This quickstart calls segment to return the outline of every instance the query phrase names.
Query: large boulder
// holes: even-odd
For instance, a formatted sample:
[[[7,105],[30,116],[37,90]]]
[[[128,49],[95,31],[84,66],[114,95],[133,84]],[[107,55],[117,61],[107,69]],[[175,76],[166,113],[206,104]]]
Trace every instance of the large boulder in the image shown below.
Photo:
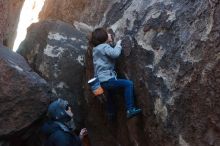
[[[6,46],[12,49],[15,38],[16,35],[19,18],[20,12],[22,8],[22,6],[24,2],[24,0],[0,0],[0,43],[2,43]]]
[[[153,0],[147,1],[144,0],[138,1],[133,0],[122,7],[123,3],[118,1],[108,11],[103,19],[102,24],[111,28],[115,33],[116,39],[125,37],[126,49],[124,53],[119,60],[117,68],[119,77],[130,79],[134,81],[137,103],[143,110],[142,118],[127,120],[124,117],[123,101],[118,98],[119,106],[119,120],[117,120],[117,132],[112,134],[116,137],[113,141],[122,145],[130,145],[171,146],[177,146],[198,145],[202,146],[213,145],[218,146],[220,141],[219,122],[220,87],[219,82],[220,75],[219,68],[220,63],[219,52],[220,51],[219,44],[219,34],[220,30],[219,25],[220,4],[216,1],[208,1],[204,0],[196,1],[171,1],[163,0],[158,2]],[[90,115],[96,114],[99,104],[93,105]],[[110,126],[110,128],[106,127],[106,134],[114,128]],[[105,140],[101,130],[99,134],[101,139]],[[87,64],[91,64],[92,60],[90,59]],[[93,118],[88,119],[94,122]],[[101,117],[103,113],[99,111]],[[88,69],[87,72],[93,72]],[[104,127],[98,126],[102,129]]]
[[[21,54],[25,58],[32,68],[48,81],[54,95],[57,99],[59,97],[67,99],[71,103],[75,116],[75,121],[78,126],[83,125],[82,121],[84,116],[82,108],[84,100],[83,95],[83,86],[84,64],[84,56],[86,49],[86,35],[75,28],[69,24],[59,21],[47,20],[32,25],[28,28],[28,32],[25,40],[21,44],[17,52]]]
[[[39,16],[40,20],[44,20],[51,19],[60,20],[73,24],[77,21],[83,22],[87,24],[91,24],[95,25],[100,22],[105,15],[107,11],[106,10],[110,9],[112,5],[113,4],[114,4],[116,0],[78,0],[64,1],[66,2],[60,1],[50,0],[46,0],[41,12]]]
[[[119,110],[118,119],[115,125],[106,126],[103,116],[103,109],[101,104],[92,98],[88,98],[89,105],[88,122],[93,144],[98,146],[103,145],[107,146],[122,145],[178,146],[197,145],[203,146],[212,145],[219,146],[219,106],[219,90],[219,34],[220,30],[219,23],[220,5],[218,0],[186,0],[182,1],[170,0],[162,0],[158,1],[152,0],[141,0],[105,1],[89,0],[81,1],[75,0],[62,2],[54,0],[48,0],[41,14],[41,19],[45,19],[50,18],[63,20],[77,26],[86,23],[86,27],[91,28],[98,26],[106,26],[111,28],[115,32],[116,40],[127,34],[127,49],[130,45],[131,52],[121,57],[118,66],[119,77],[124,77],[134,81],[136,95],[138,104],[143,110],[142,118],[137,118],[129,120],[125,119],[122,97],[118,97]],[[92,71],[90,66],[92,59],[88,60],[87,73],[89,80]],[[76,19],[80,23],[75,23]],[[88,97],[92,96],[88,93]]]
[[[37,121],[46,113],[47,106],[49,103],[49,97],[48,93],[49,89],[46,81],[42,78],[35,72],[31,69],[23,57],[20,55],[11,51],[7,48],[1,45],[0,46],[0,105],[0,138],[12,139],[10,140],[21,138],[22,134],[23,134]],[[27,138],[31,135],[26,134],[26,138]],[[26,140],[28,139],[24,139],[20,139],[20,141]],[[31,130],[36,130],[36,127]]]
[[[202,146],[213,145],[219,145],[219,131],[217,133],[219,121],[219,94],[220,89],[219,84],[219,48],[219,18],[220,5],[215,5],[214,1],[211,5],[208,1],[198,1],[170,2],[165,1],[160,3],[151,3],[144,12],[141,7],[137,10],[137,17],[132,24],[125,27],[121,25],[116,29],[116,33],[121,34],[131,34],[132,39],[126,41],[130,44],[131,54],[127,57],[122,57],[118,69],[121,74],[135,82],[135,89],[138,103],[143,106],[144,111],[143,116],[144,124],[144,128],[147,134],[145,136],[149,136],[149,145],[198,145]],[[128,19],[129,15],[123,15],[123,18],[115,23],[123,24]],[[146,16],[138,20],[143,12]],[[112,28],[117,27],[114,23]]]

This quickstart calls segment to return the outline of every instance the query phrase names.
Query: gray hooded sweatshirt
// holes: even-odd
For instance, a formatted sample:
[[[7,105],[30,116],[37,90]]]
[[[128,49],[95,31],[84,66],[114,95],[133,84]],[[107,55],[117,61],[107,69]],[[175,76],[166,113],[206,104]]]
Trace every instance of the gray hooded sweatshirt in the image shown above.
[[[116,74],[114,70],[115,66],[115,60],[121,53],[122,48],[120,44],[115,44],[117,45],[113,48],[108,44],[107,43],[103,43],[93,48],[93,59],[94,69],[95,77],[98,77],[99,81],[102,82],[108,81],[108,80],[112,78],[116,78]]]

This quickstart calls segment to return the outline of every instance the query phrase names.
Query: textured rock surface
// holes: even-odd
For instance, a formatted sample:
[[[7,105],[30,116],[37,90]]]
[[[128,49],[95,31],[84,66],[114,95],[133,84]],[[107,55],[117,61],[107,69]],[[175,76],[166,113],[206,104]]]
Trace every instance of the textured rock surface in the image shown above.
[[[20,137],[24,136],[24,129],[29,129],[35,130],[29,127],[34,125],[32,124],[41,118],[41,116],[46,112],[47,106],[49,102],[48,91],[48,86],[45,80],[43,79],[36,73],[31,69],[23,57],[16,53],[12,52],[7,48],[0,46],[0,96],[0,138],[4,137],[8,139],[14,140],[14,138],[22,140],[24,140]],[[30,136],[29,134],[26,134],[26,138]]]
[[[102,146],[131,145],[148,146],[216,146],[220,145],[220,135],[219,128],[220,120],[219,116],[220,78],[220,45],[219,37],[220,31],[220,5],[218,0],[186,0],[182,1],[174,0],[137,0],[105,0],[82,0],[84,1],[72,0],[61,1],[53,0],[47,0],[43,11],[40,16],[42,20],[49,18],[58,19],[82,27],[93,28],[100,25],[110,27],[115,33],[117,39],[127,35],[131,38],[127,42],[131,49],[130,55],[120,57],[118,64],[118,70],[119,76],[134,80],[137,103],[143,110],[142,116],[129,120],[125,118],[123,99],[120,94],[116,97],[119,109],[117,121],[110,123],[105,120],[105,115],[103,105],[86,93],[89,107],[88,116],[86,123],[89,130],[93,145]],[[50,40],[48,31],[43,31],[38,40],[31,40],[34,45],[29,48],[34,50],[46,49]],[[39,63],[43,56],[27,57],[26,58],[39,73],[41,69],[45,70],[43,76],[47,77],[48,74],[44,67],[40,69]],[[91,78],[91,57],[87,62],[87,79]],[[38,35],[38,31],[28,34],[31,35]],[[45,62],[50,64],[50,59]],[[59,49],[59,46],[53,49]],[[52,25],[47,26],[49,29]],[[37,45],[40,40],[40,45]]]
[[[85,72],[84,67],[84,55],[86,51],[86,36],[84,33],[80,32],[70,25],[66,23],[59,21],[55,21],[49,20],[34,24],[29,27],[26,39],[22,43],[19,48],[18,52],[23,56],[24,56],[32,68],[48,81],[55,97],[60,97],[65,98],[69,100],[73,106],[73,110],[75,114],[76,122],[82,122],[82,117],[85,116],[80,108],[82,104],[83,100],[83,72]]]
[[[96,145],[117,145],[116,143],[123,145],[158,145],[164,146],[173,145],[199,145],[203,146],[212,145],[219,145],[219,105],[219,64],[219,14],[220,8],[218,0],[197,0],[193,1],[189,0],[182,1],[172,0],[162,0],[158,1],[150,0],[132,0],[97,2],[94,0],[88,2],[84,1],[81,3],[74,1],[67,1],[60,6],[69,6],[63,11],[54,7],[45,7],[41,19],[51,18],[64,20],[72,24],[74,20],[86,23],[92,28],[95,26],[102,25],[112,28],[115,33],[117,39],[125,35],[129,35],[132,39],[128,42],[131,48],[130,56],[125,57],[121,57],[118,66],[118,71],[121,76],[128,78],[134,81],[138,105],[143,108],[143,116],[132,123],[124,118],[123,105],[119,110],[119,119],[116,124],[117,130],[115,133],[110,133],[112,126],[108,127],[102,120],[103,114],[101,105],[90,98],[90,111],[88,120],[94,132],[93,141]],[[77,14],[80,12],[73,13],[71,8],[76,2],[79,7],[81,16]],[[50,0],[47,5],[51,4],[56,1]],[[91,75],[91,69],[87,74],[87,76]],[[124,102],[119,99],[120,106]],[[92,11],[95,6],[96,10]],[[136,123],[137,126],[131,125]],[[92,4],[91,8],[88,4]],[[104,133],[102,129],[106,129]],[[101,128],[98,131],[97,127]],[[91,61],[88,60],[89,65]]]
[[[68,0],[64,2],[63,1],[51,0],[46,0],[43,8],[41,13],[40,14],[40,19],[43,20],[48,19],[48,18],[61,20],[67,22],[71,24],[75,23],[75,20],[89,24],[91,24],[95,25],[101,21],[106,12],[111,6],[114,2],[116,0],[79,0],[81,1],[75,0]]]
[[[14,47],[13,46],[13,43],[15,38],[17,26],[20,14],[20,13],[24,0],[0,0],[0,43],[2,43],[6,46],[10,48]]]
[[[131,51],[130,56],[120,58],[118,66],[118,71],[120,76],[133,80],[135,85],[135,90],[138,104],[143,110],[142,118],[138,118],[136,123],[140,123],[136,126],[128,120],[122,119],[117,123],[118,127],[117,138],[116,138],[121,145],[126,145],[126,137],[130,139],[130,145],[155,145],[159,146],[182,145],[198,145],[203,146],[212,145],[219,146],[219,102],[220,91],[219,84],[219,54],[220,50],[219,45],[219,16],[220,6],[218,1],[175,1],[170,0],[155,1],[133,1],[125,3],[124,8],[121,8],[122,3],[117,3],[108,11],[103,19],[104,25],[112,28],[115,32],[117,38],[128,35],[133,39],[127,41],[130,45]],[[127,125],[119,124],[127,122]],[[124,130],[126,134],[120,134]],[[123,101],[118,101],[123,105]],[[124,117],[123,113],[119,116]]]

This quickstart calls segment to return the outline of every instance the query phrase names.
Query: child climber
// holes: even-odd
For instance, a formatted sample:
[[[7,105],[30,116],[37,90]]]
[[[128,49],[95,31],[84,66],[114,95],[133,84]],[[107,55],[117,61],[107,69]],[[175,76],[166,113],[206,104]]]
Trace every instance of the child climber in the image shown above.
[[[93,48],[92,52],[95,78],[96,77],[98,78],[100,82],[102,87],[107,90],[114,90],[118,88],[124,88],[124,93],[125,101],[127,112],[127,118],[130,118],[135,116],[140,113],[141,113],[141,109],[135,107],[134,104],[133,86],[133,82],[129,80],[123,79],[117,79],[116,72],[114,71],[115,67],[115,60],[121,53],[122,48],[121,44],[121,40],[119,40],[114,48],[111,47],[108,43],[112,42],[112,38],[110,34],[109,35],[105,28],[97,28],[92,32],[90,40],[90,44],[91,44]],[[110,100],[112,99],[108,99],[106,100]]]

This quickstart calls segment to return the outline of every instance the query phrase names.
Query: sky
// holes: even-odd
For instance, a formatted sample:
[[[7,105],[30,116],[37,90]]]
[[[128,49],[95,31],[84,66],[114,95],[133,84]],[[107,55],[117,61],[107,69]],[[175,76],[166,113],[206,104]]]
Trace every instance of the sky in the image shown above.
[[[25,1],[22,8],[19,20],[17,31],[17,35],[14,43],[13,50],[14,51],[16,51],[18,48],[21,42],[25,39],[27,32],[27,28],[33,23],[35,23],[39,21],[38,16],[44,4],[45,0],[25,0]]]

